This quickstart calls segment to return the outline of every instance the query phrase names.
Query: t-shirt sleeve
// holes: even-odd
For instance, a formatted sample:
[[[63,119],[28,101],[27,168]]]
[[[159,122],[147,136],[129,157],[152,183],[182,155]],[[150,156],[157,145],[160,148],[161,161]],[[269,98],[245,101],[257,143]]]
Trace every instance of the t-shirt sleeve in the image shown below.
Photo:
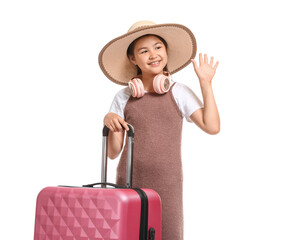
[[[109,112],[112,112],[119,115],[120,116],[124,119],[124,110],[127,103],[131,95],[131,93],[128,87],[126,87],[119,91],[115,96],[110,107]]]
[[[178,107],[182,114],[188,122],[193,122],[190,118],[191,115],[197,110],[204,107],[202,102],[201,101],[191,89],[187,86],[181,83],[177,82],[173,87],[172,91],[173,95]]]

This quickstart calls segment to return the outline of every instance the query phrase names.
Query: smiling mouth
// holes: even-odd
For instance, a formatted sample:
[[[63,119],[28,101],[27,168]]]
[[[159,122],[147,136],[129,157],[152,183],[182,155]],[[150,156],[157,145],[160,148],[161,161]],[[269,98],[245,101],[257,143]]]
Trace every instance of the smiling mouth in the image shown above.
[[[157,61],[149,63],[149,65],[154,66],[158,66],[160,63],[160,61]]]

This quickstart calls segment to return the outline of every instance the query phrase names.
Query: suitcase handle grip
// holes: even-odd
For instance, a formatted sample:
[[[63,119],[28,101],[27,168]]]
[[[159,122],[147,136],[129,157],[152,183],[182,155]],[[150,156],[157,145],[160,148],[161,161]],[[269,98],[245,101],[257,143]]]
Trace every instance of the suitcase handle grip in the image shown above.
[[[128,132],[127,130],[128,136],[128,144],[127,155],[126,182],[126,187],[131,189],[132,185],[132,181],[133,161],[133,153],[134,133],[134,128],[131,124],[127,124],[129,128]],[[102,157],[101,176],[101,182],[106,184],[107,180],[107,162],[108,142],[109,128],[106,126],[104,126],[103,131],[102,151]],[[101,186],[104,187],[104,185]]]
[[[128,127],[129,127],[129,131],[127,131],[128,135],[128,137],[134,137],[134,127],[130,124],[127,123]],[[109,128],[105,125],[103,129],[103,137],[106,136],[110,135],[109,134]],[[124,130],[124,127],[121,123],[121,125]]]
[[[112,186],[116,188],[126,188],[126,187],[111,183],[106,183],[108,182],[104,183],[96,183],[84,185],[81,187],[94,187],[96,185],[102,185],[103,188],[103,185],[108,185]]]

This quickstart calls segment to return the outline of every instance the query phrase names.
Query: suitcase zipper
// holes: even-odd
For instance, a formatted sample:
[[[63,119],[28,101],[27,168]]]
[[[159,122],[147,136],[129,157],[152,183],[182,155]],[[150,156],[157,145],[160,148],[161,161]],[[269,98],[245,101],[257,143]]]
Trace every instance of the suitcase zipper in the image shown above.
[[[147,240],[148,230],[148,199],[146,194],[142,189],[138,188],[133,188],[139,195],[141,199],[141,211],[140,228],[140,236],[139,240]]]
[[[154,228],[150,228],[149,233],[149,240],[155,240],[155,229]]]

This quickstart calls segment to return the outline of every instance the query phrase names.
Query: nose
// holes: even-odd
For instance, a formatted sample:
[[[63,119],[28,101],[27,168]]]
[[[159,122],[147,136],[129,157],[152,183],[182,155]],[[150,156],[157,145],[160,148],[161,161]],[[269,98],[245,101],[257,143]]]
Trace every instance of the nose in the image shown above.
[[[154,59],[158,56],[157,55],[155,51],[150,51],[149,59]]]

